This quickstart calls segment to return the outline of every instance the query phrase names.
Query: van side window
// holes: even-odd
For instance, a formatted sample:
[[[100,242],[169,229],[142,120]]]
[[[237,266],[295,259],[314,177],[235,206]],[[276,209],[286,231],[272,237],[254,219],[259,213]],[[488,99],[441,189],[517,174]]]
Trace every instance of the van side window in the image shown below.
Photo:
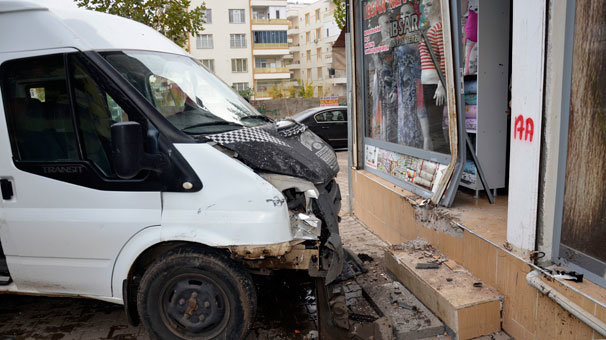
[[[129,120],[128,116],[125,112],[95,81],[79,62],[72,58],[71,65],[71,82],[74,93],[74,106],[79,124],[79,129],[81,134],[84,154],[85,158],[93,162],[103,174],[109,177],[115,177],[111,162],[111,125],[118,122],[124,122]]]
[[[3,66],[4,73],[3,84],[5,111],[13,146],[14,160],[28,162],[56,162],[75,161],[79,160],[76,135],[70,109],[63,55],[50,55],[39,57],[22,59],[6,62]]]

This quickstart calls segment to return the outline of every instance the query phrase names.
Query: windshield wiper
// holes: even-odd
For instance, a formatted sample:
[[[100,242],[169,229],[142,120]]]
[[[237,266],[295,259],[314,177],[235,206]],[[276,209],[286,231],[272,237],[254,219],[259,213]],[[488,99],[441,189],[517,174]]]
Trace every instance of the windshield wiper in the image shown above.
[[[244,127],[241,125],[233,122],[225,121],[213,121],[215,122],[210,122],[200,123],[189,126],[182,129],[180,130],[186,130],[199,127],[210,126],[223,125],[227,126]]]
[[[259,119],[263,120],[267,122],[271,122],[272,121],[269,117],[262,115],[251,115],[249,116],[241,117],[240,120],[253,119]]]

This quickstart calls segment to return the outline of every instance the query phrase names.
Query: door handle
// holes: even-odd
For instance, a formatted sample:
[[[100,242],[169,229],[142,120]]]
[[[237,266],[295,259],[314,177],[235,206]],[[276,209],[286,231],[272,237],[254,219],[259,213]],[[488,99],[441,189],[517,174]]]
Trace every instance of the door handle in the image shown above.
[[[0,188],[2,195],[3,200],[10,200],[13,196],[14,195],[13,188],[11,181],[12,180],[6,179],[0,179]]]
[[[329,126],[321,126],[322,129],[328,129],[331,127]]]

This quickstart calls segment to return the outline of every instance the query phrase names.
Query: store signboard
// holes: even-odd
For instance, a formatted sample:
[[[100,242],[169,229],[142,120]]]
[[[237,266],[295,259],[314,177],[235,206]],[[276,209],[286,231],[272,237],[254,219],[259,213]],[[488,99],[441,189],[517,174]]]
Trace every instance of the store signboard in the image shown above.
[[[331,96],[333,97],[321,97],[320,100],[320,105],[321,107],[330,106],[338,106],[339,104],[339,98],[335,96]]]
[[[448,167],[454,165],[452,160],[456,155],[456,145],[450,146],[453,139],[452,126],[457,127],[453,82],[451,78],[452,64],[450,52],[450,27],[448,2],[437,0],[361,0],[360,8],[362,27],[356,38],[362,46],[357,53],[362,58],[364,98],[365,168],[374,173],[401,183],[406,183],[407,188],[426,197],[437,196],[436,203],[441,197],[440,193],[446,185],[442,180],[448,181],[450,176],[444,176]],[[454,139],[456,142],[456,128],[454,128]]]

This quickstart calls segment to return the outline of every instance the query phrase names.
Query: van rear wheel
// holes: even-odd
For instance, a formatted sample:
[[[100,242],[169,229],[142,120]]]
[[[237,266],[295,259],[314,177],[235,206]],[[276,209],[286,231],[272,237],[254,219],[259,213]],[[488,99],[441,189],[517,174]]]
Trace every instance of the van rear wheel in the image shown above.
[[[137,300],[138,311],[144,325],[152,337],[159,339],[243,339],[250,328],[256,307],[256,292],[251,277],[229,258],[218,253],[184,249],[165,254],[147,269],[140,283]]]

